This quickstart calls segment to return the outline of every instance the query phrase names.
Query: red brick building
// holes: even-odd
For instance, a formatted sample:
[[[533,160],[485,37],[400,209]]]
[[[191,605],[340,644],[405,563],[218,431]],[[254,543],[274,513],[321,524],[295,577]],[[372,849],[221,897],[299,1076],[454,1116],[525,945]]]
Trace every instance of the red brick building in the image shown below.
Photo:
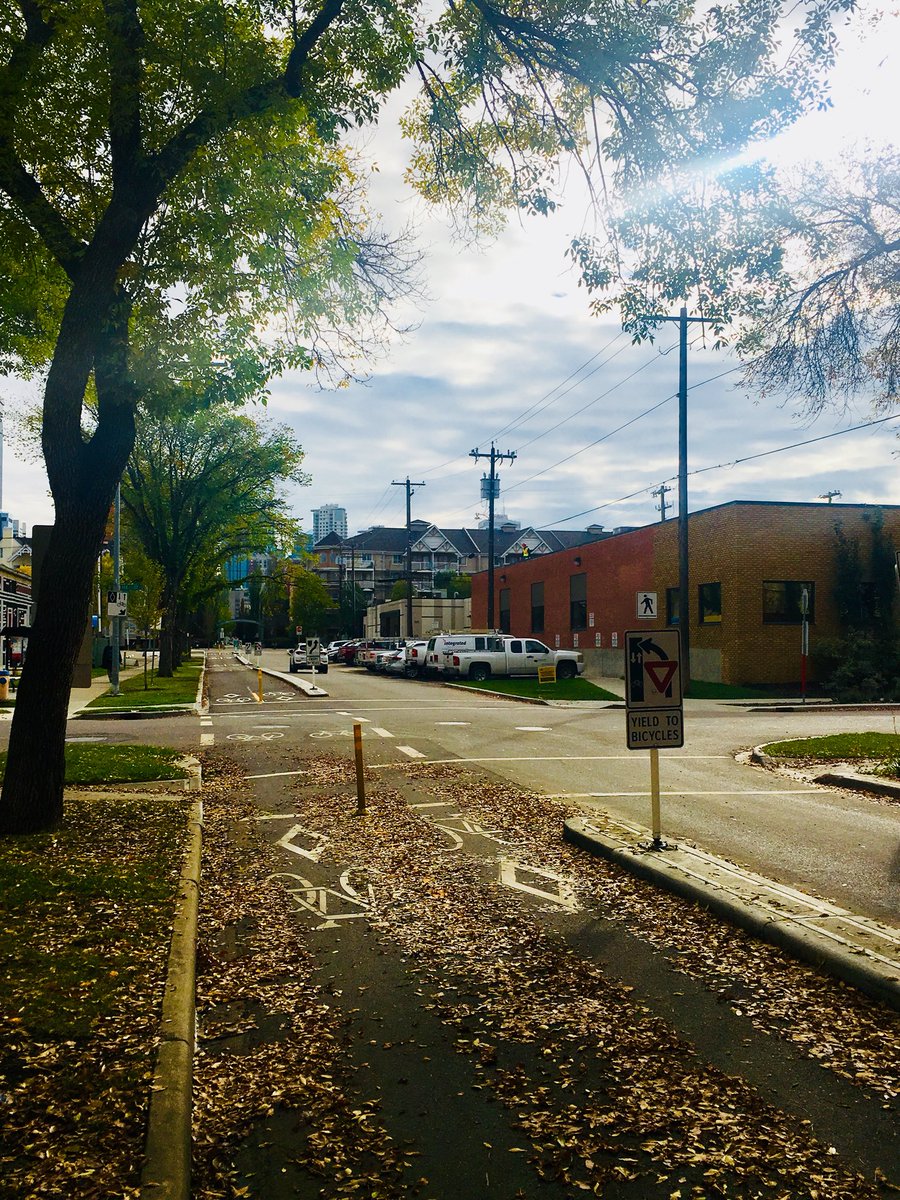
[[[801,596],[807,592],[811,653],[817,639],[842,633],[834,595],[838,553],[837,527],[859,546],[863,588],[868,587],[873,533],[882,521],[884,539],[900,550],[900,506],[735,501],[689,515],[691,674],[696,679],[737,684],[792,684],[800,678]],[[583,650],[590,674],[622,676],[624,630],[678,626],[678,521],[669,520],[554,553],[495,567],[496,625],[520,635],[533,634],[552,646]],[[483,629],[487,616],[487,572],[473,577],[472,626]],[[656,618],[638,618],[639,597],[655,596]]]

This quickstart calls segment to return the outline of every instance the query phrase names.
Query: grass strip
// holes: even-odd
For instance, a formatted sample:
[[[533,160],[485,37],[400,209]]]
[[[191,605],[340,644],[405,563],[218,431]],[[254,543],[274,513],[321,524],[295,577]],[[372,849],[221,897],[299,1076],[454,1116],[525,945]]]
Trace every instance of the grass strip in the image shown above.
[[[0,1151],[0,1175],[6,1195],[86,1197],[136,1195],[174,898],[183,857],[188,801],[179,797],[113,796],[98,793],[67,798],[64,821],[53,832],[0,839],[0,1061],[0,1092],[3,1096],[4,1134]]]
[[[900,758],[900,735],[874,732],[841,733],[818,737],[770,743],[766,747],[766,753],[773,757],[816,759],[824,761]]]
[[[120,681],[120,696],[114,696],[106,693],[94,699],[86,707],[91,709],[134,708],[181,704],[192,704],[196,698],[202,664],[200,661],[190,661],[177,668],[173,676],[163,678],[148,672],[146,680],[143,671]]]
[[[67,744],[65,751],[66,770],[65,783],[70,786],[84,786],[95,784],[144,782],[188,777],[188,771],[177,764],[184,752],[170,748],[133,744]],[[0,754],[0,778],[5,772],[7,753],[3,750]]]
[[[474,690],[494,692],[525,698],[548,700],[586,701],[607,700],[620,700],[621,698],[583,678],[579,677],[571,680],[560,680],[552,684],[540,684],[536,678],[493,678],[480,682],[462,679],[459,683]]]

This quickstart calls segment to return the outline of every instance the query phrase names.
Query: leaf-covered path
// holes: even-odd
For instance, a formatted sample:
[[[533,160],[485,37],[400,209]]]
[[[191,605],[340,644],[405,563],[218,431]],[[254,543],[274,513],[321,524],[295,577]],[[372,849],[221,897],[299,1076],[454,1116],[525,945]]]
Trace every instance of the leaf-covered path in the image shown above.
[[[867,1197],[887,1194],[900,1180],[896,1110],[900,1056],[896,1015],[703,913],[561,843],[564,807],[467,768],[409,766],[368,779],[368,814],[357,818],[351,760],[321,754],[302,763],[304,774],[246,781],[241,776],[297,768],[296,758],[242,745],[239,761],[208,761],[196,1128],[195,1194],[199,1197],[498,1197]]]

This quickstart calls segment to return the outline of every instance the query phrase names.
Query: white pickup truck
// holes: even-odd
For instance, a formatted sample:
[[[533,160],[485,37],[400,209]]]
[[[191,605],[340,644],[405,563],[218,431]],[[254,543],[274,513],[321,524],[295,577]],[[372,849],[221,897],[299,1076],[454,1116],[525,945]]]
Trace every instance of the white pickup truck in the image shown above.
[[[482,682],[492,676],[537,676],[539,667],[555,665],[558,679],[571,679],[584,672],[583,656],[579,651],[565,650],[552,650],[544,644],[532,638],[516,638],[504,635],[485,638],[486,648],[482,650],[450,650],[443,655],[441,674],[445,677],[463,677]]]

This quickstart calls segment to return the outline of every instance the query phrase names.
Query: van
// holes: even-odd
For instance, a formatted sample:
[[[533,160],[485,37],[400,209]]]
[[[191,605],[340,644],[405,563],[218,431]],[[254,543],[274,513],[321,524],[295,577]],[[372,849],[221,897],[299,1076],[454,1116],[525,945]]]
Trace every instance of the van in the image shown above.
[[[491,650],[503,648],[498,635],[491,633],[480,633],[478,634],[450,634],[436,635],[429,638],[425,652],[423,672],[426,675],[440,674],[443,668],[444,655],[449,654]]]

